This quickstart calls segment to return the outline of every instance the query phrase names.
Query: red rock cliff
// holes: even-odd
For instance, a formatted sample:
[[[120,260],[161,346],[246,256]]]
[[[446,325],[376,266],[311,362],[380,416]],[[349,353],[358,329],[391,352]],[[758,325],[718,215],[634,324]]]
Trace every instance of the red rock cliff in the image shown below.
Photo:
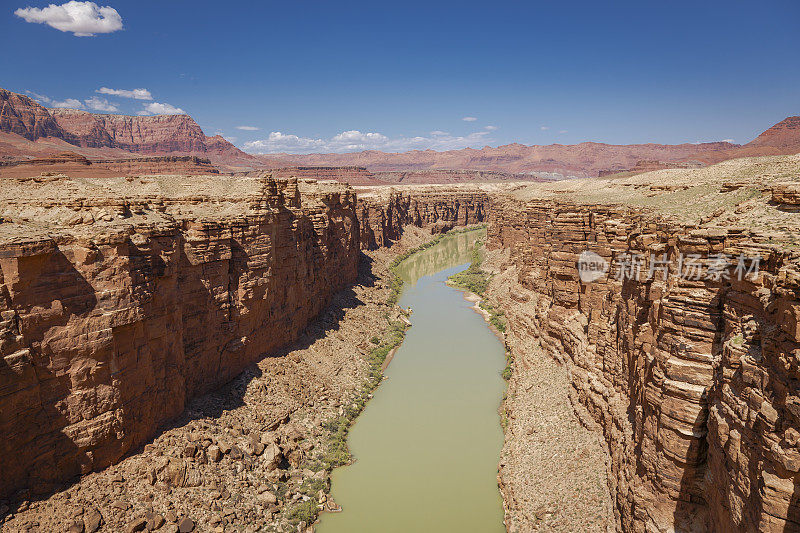
[[[325,306],[334,292],[354,281],[357,271],[359,237],[354,193],[345,186],[242,178],[221,184],[222,178],[195,179],[185,183],[165,179],[105,179],[90,184],[54,177],[4,183],[0,231],[0,399],[0,496],[22,487],[44,492],[70,477],[108,466],[151,437],[159,426],[182,412],[186,401],[231,379],[247,365],[294,340],[309,320]],[[32,218],[43,231],[31,230]]]
[[[28,97],[0,89],[0,131],[19,135],[31,141],[44,137],[66,137],[67,135],[50,114],[48,110]]]
[[[800,398],[797,385],[800,375],[800,277],[799,257],[753,241],[741,229],[717,230],[693,229],[620,207],[577,205],[544,200],[524,201],[493,201],[489,229],[489,246],[509,250],[508,269],[517,271],[517,284],[533,297],[512,293],[504,296],[510,334],[538,338],[546,351],[568,368],[576,397],[590,412],[602,429],[611,457],[609,478],[619,526],[623,531],[760,531],[779,532],[800,530]],[[592,283],[580,283],[577,267],[578,255],[587,248],[609,260],[621,253],[667,254],[674,267],[678,254],[699,254],[706,269],[715,253],[761,255],[761,272],[755,277],[693,281],[657,273],[652,281],[644,281],[649,265],[645,263],[641,280],[617,281],[613,275]]]
[[[481,223],[485,220],[490,206],[488,194],[474,190],[463,190],[427,189],[423,188],[416,190],[382,192],[378,195],[363,194],[359,197],[357,209],[360,226],[360,238],[361,246],[366,249],[373,249],[390,245],[402,235],[404,226],[413,225],[418,227],[432,225],[434,231],[447,230],[455,226]]]

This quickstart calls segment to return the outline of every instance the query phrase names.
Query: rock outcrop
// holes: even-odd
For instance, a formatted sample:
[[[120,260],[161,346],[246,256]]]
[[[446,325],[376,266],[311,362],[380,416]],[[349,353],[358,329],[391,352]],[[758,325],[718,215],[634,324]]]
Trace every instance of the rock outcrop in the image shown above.
[[[366,186],[385,185],[382,181],[364,167],[353,166],[339,167],[310,167],[296,166],[292,167],[273,168],[269,170],[275,178],[287,178],[291,177],[315,179],[320,180],[332,180],[353,185]]]
[[[494,199],[490,213],[489,246],[509,254],[500,270],[515,273],[517,288],[494,294],[507,314],[510,337],[536,338],[545,351],[568,367],[576,400],[588,410],[602,430],[611,458],[609,479],[620,530],[628,532],[661,531],[794,531],[800,529],[800,414],[797,383],[800,378],[800,266],[798,256],[752,238],[744,229],[704,229],[679,224],[624,207],[573,204],[546,200],[523,201]],[[677,266],[682,257],[694,256],[703,274],[719,265],[717,255],[762,257],[759,275],[734,276],[735,258],[729,266],[730,277],[685,279],[672,270],[665,277],[661,262],[651,262],[651,256]],[[591,283],[581,283],[577,266],[579,256],[585,249],[597,253],[612,265],[609,275]],[[616,279],[621,264],[612,262],[626,254],[642,254],[640,279]]]
[[[189,115],[127,116],[123,115],[95,114],[80,110],[66,109],[51,109],[50,113],[59,126],[68,134],[67,141],[79,146],[96,148],[101,147],[119,148],[130,152],[148,154],[159,154],[175,152],[190,153],[207,153],[210,147],[219,152],[223,143],[227,143],[226,150],[239,151],[233,145],[217,138],[207,138],[198,124]]]
[[[749,148],[766,147],[774,148],[776,153],[795,153],[800,152],[800,115],[787,118],[768,129],[752,141],[744,146]]]
[[[465,190],[449,190],[441,188],[423,188],[401,191],[391,189],[377,193],[359,195],[357,207],[360,228],[360,240],[362,248],[371,249],[391,246],[392,242],[399,239],[405,226],[431,226],[436,231],[446,231],[455,226],[477,224],[485,221],[489,208],[489,196],[484,192]]]
[[[188,399],[231,380],[249,364],[294,340],[336,292],[356,279],[359,236],[354,192],[345,186],[240,178],[226,182],[220,178],[74,180],[57,176],[32,180],[5,180],[0,205],[0,430],[0,497],[26,486],[35,492],[52,490],[59,483],[74,476],[108,466],[154,435],[155,428],[181,413]]]
[[[350,186],[309,180],[212,176],[73,179],[57,175],[5,180],[0,205],[0,339],[0,468],[3,472],[0,498],[22,488],[47,493],[64,480],[109,466],[152,437],[159,426],[181,414],[188,400],[231,380],[248,365],[290,344],[336,293],[356,279],[360,245],[368,249],[391,244],[407,225],[430,226],[435,231],[485,220],[489,202],[485,192],[440,190],[372,195],[358,201]]]
[[[0,132],[13,133],[31,141],[44,137],[56,137],[63,138],[68,136],[58,124],[47,109],[28,97],[5,90],[0,88]]]
[[[75,109],[48,109],[26,96],[0,89],[0,132],[18,135],[29,142],[44,139],[56,139],[78,147],[95,149],[106,148],[121,150],[131,153],[154,155],[159,154],[200,155],[212,158],[217,162],[237,170],[242,166],[259,167],[257,161],[220,136],[207,137],[197,123],[189,115],[129,116],[123,115],[97,114]],[[26,147],[22,144],[17,151],[25,152]]]

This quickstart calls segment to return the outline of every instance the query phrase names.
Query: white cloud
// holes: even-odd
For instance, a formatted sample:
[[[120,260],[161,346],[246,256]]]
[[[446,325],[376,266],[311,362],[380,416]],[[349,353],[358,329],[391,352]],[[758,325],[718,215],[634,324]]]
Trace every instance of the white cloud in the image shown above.
[[[141,100],[151,100],[153,99],[150,91],[144,88],[138,88],[129,90],[119,89],[114,89],[106,87],[102,87],[94,92],[98,92],[97,93]]]
[[[25,92],[42,105],[46,105],[52,108],[84,109],[83,103],[79,99],[68,98],[62,101],[58,101],[45,95],[40,94],[27,90]]]
[[[251,126],[236,126],[236,129],[240,130],[249,131],[257,131],[261,129],[259,127]]]
[[[39,94],[29,90],[24,91],[32,98],[40,103],[44,104],[48,104],[52,102],[52,99],[44,95]]]
[[[285,134],[281,132],[271,132],[267,138],[244,143],[244,149],[253,153],[269,154],[274,153],[341,153],[366,150],[378,150],[392,152],[433,149],[438,150],[449,150],[470,147],[481,147],[490,142],[488,131],[475,132],[465,136],[454,136],[442,131],[431,132],[429,136],[404,137],[390,138],[378,132],[361,132],[357,130],[350,130],[338,134],[328,139],[302,137],[292,134]]]
[[[119,110],[117,106],[111,103],[105,99],[94,96],[84,100],[87,107],[91,109],[96,111],[109,112],[115,112]]]
[[[485,127],[486,130],[491,131],[495,131],[499,129],[497,126],[491,125],[489,125]]]
[[[550,129],[550,127],[548,126],[541,126],[540,129],[542,131],[546,131]]]
[[[736,143],[734,139],[723,139],[722,142],[726,142],[729,143],[734,144]]]
[[[477,118],[475,117],[469,116],[465,116],[467,117],[463,117],[462,120],[468,122],[473,122],[477,120]]]
[[[565,134],[568,133],[568,130],[564,130],[566,129],[562,130],[559,130],[560,135],[561,134]]]
[[[51,107],[55,108],[84,109],[84,105],[77,99],[68,98],[63,101],[56,101],[52,100],[48,103],[50,103]]]
[[[110,6],[100,7],[93,2],[72,0],[61,5],[51,4],[44,8],[27,7],[18,9],[13,13],[27,22],[44,24],[64,32],[71,32],[76,36],[84,37],[93,36],[98,33],[109,33],[123,29],[122,19],[118,12]]]
[[[142,116],[151,115],[169,115],[186,114],[186,112],[180,108],[175,107],[169,104],[163,103],[154,102],[145,105],[137,114]]]

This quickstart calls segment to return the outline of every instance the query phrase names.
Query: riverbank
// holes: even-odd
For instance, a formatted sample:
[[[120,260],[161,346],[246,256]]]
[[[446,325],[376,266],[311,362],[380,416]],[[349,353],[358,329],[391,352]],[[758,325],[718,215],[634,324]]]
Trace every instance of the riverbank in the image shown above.
[[[516,269],[506,261],[501,252],[476,248],[470,269],[449,278],[448,284],[464,291],[464,298],[474,304],[472,308],[505,344],[507,365],[502,375],[509,385],[498,410],[504,434],[504,443],[499,468],[498,483],[503,496],[506,528],[510,532],[541,531],[580,531],[609,533],[614,530],[614,519],[606,483],[607,456],[597,428],[578,401],[573,401],[569,372],[537,347],[535,337],[525,329],[525,304],[532,295],[524,294],[516,284]],[[507,328],[507,322],[513,322],[515,327]]]
[[[413,307],[413,324],[387,373],[391,379],[383,384],[353,427],[348,442],[358,460],[353,465],[334,471],[332,493],[344,510],[342,514],[322,516],[318,530],[325,533],[344,533],[354,531],[402,532],[418,529],[447,532],[504,531],[502,502],[497,486],[497,464],[502,443],[502,432],[497,423],[496,409],[505,387],[499,376],[503,367],[503,346],[464,300],[461,292],[445,286],[445,280],[469,261],[472,245],[484,232],[450,234],[398,265],[398,272],[406,283],[399,301],[404,308]]]
[[[398,337],[402,311],[393,301],[393,278],[388,268],[397,256],[432,239],[430,231],[413,227],[390,249],[369,250],[360,265],[356,284],[334,296],[333,302],[308,326],[297,343],[256,363],[224,387],[191,401],[184,414],[138,451],[108,469],[85,476],[42,500],[21,493],[16,503],[0,513],[8,513],[2,525],[3,531],[133,531],[162,524],[167,532],[181,526],[198,531],[223,531],[233,527],[254,532],[266,524],[270,531],[295,531],[311,522],[326,500],[331,465],[345,458],[329,448],[331,421],[354,412],[363,398],[363,384],[376,379],[376,353]]]
[[[528,314],[535,308],[528,303],[536,296],[518,285],[516,268],[508,262],[506,252],[489,250],[482,267],[491,275],[486,294],[504,313],[510,327],[505,330],[506,345],[513,370],[507,374],[508,388],[501,410],[505,437],[498,478],[505,505],[507,531],[512,532],[541,531],[556,532],[573,531],[610,533],[616,530],[611,498],[607,483],[609,460],[599,429],[579,402],[575,400],[568,369],[540,349],[537,339],[529,325],[536,318]]]

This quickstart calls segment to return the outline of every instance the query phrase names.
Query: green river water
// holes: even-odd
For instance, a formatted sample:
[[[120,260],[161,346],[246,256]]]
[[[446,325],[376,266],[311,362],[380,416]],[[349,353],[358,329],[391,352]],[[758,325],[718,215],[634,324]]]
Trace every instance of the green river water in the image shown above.
[[[322,533],[398,532],[504,532],[502,502],[497,486],[497,466],[503,438],[497,411],[505,386],[500,374],[505,364],[503,346],[460,292],[444,284],[448,276],[467,267],[473,242],[486,233],[481,230],[447,236],[438,244],[405,260],[396,270],[406,282],[399,302],[404,308],[413,307],[412,326],[385,373],[389,379],[382,383],[350,431],[347,442],[357,462],[332,472],[332,496],[343,509],[341,513],[324,513],[316,530]]]

